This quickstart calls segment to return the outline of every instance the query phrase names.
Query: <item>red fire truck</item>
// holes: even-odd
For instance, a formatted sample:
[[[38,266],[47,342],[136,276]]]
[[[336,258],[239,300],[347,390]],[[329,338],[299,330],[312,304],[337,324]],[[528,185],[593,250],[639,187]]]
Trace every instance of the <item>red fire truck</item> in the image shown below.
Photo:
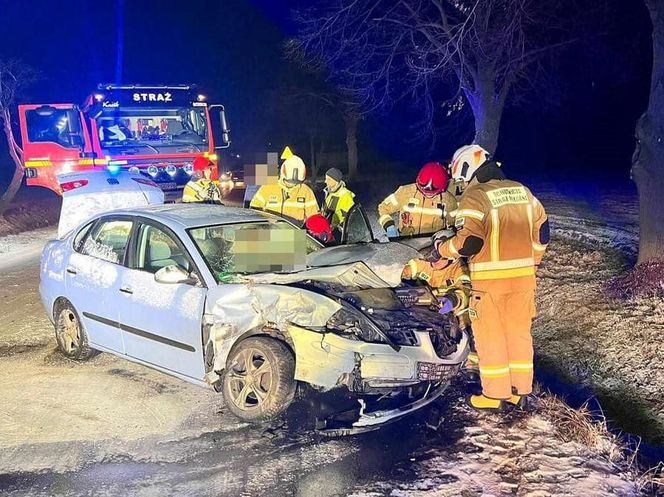
[[[121,170],[139,172],[154,181],[164,190],[173,190],[186,184],[197,167],[205,167],[206,161],[194,161],[199,157],[204,157],[218,167],[217,150],[228,147],[231,142],[223,105],[208,105],[204,95],[198,94],[193,85],[163,86],[119,85],[98,85],[98,90],[87,97],[82,106],[71,104],[28,104],[18,106],[27,185],[42,186],[60,193],[57,175],[72,172],[106,168],[112,173]],[[217,179],[219,171],[215,171],[212,178]],[[212,132],[214,122],[217,133]]]

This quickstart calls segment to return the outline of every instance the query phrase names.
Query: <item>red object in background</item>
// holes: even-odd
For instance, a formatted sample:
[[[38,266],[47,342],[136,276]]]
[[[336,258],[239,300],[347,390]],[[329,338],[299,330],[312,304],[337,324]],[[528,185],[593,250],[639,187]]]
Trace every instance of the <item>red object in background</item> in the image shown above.
[[[333,240],[333,236],[330,223],[322,214],[316,214],[306,219],[305,224],[306,229],[309,234],[318,240],[326,244]]]
[[[439,162],[427,162],[421,169],[417,176],[416,183],[418,190],[426,196],[430,197],[444,192],[447,188],[449,180],[449,175],[444,165]]]

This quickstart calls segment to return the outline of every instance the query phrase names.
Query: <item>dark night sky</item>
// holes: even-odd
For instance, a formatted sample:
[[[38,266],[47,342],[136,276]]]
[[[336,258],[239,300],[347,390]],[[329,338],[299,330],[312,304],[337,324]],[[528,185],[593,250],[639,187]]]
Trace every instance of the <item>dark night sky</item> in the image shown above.
[[[308,4],[303,0],[242,0],[167,2],[124,0],[124,82],[173,83],[196,82],[209,94],[210,100],[224,103],[227,108],[237,148],[248,150],[259,147],[269,135],[268,130],[284,124],[266,114],[265,97],[287,74],[298,71],[281,59],[281,47],[285,36],[293,30],[289,12],[291,7]],[[589,172],[610,173],[621,179],[627,179],[635,120],[645,106],[649,81],[649,41],[647,15],[640,2],[616,2],[615,21],[608,27],[604,50],[594,51],[589,47],[579,47],[561,56],[559,65],[564,88],[555,108],[542,108],[538,105],[506,111],[498,157],[521,171],[536,164],[557,175],[586,177]],[[98,83],[114,80],[117,41],[116,32],[118,1],[93,2],[82,0],[52,2],[44,0],[0,0],[0,57],[19,57],[41,71],[42,79],[30,89],[27,100],[64,101],[80,102]],[[374,119],[366,124],[360,142],[362,147],[379,151],[383,158],[405,160],[415,169],[420,161],[427,158],[420,147],[402,141],[402,113]],[[439,156],[446,159],[460,143],[452,139],[440,142]]]

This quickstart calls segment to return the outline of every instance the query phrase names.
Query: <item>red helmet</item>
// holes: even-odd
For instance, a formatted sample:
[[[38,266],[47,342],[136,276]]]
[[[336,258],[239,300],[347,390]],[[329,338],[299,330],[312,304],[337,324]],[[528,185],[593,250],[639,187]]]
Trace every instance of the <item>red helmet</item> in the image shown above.
[[[305,226],[308,233],[315,238],[325,244],[329,243],[333,240],[333,236],[330,223],[322,214],[316,214],[307,218],[305,222]]]
[[[207,157],[201,156],[199,156],[195,158],[193,162],[193,166],[195,170],[200,170],[204,169],[209,166],[213,166],[213,164]]]
[[[444,165],[439,162],[428,162],[422,167],[417,176],[416,183],[418,190],[428,197],[431,197],[439,194],[443,192],[447,189],[449,179],[449,175]]]

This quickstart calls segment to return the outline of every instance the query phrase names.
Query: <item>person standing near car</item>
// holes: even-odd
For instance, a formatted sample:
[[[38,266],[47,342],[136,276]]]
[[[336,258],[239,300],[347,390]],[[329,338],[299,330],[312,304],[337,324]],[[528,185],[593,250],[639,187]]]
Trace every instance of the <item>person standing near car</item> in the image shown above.
[[[532,320],[535,315],[535,273],[549,241],[549,223],[543,206],[523,184],[506,179],[498,163],[490,159],[488,152],[478,145],[468,145],[455,152],[451,167],[452,178],[466,185],[459,202],[455,224],[457,231],[453,238],[436,241],[432,258],[456,260],[463,256],[468,259],[473,291],[470,302],[470,315],[479,361],[482,394],[468,396],[467,402],[472,408],[480,409],[501,410],[507,403],[523,406],[527,395],[532,392],[533,372],[533,349],[531,331]]]
[[[330,168],[325,174],[325,182],[326,186],[324,190],[325,196],[322,214],[330,223],[332,230],[340,229],[344,222],[347,214],[355,203],[355,194],[347,188],[340,170],[336,168]]]
[[[304,183],[306,175],[306,167],[301,158],[295,155],[291,155],[282,163],[277,184],[265,184],[258,189],[250,203],[251,208],[270,212],[290,219],[304,225],[304,221],[309,217],[319,213],[319,208],[315,195],[309,186]]]
[[[384,199],[378,207],[379,222],[390,239],[402,236],[415,236],[434,233],[452,224],[453,220],[452,212],[456,209],[456,198],[447,190],[449,179],[449,175],[444,165],[438,162],[429,162],[421,168],[414,183],[400,186],[396,191]],[[392,216],[398,213],[398,225],[396,225]]]
[[[222,194],[220,189],[219,182],[211,179],[214,166],[206,157],[197,157],[194,162],[194,166],[195,172],[190,180],[184,187],[182,199],[182,203],[221,203]]]

